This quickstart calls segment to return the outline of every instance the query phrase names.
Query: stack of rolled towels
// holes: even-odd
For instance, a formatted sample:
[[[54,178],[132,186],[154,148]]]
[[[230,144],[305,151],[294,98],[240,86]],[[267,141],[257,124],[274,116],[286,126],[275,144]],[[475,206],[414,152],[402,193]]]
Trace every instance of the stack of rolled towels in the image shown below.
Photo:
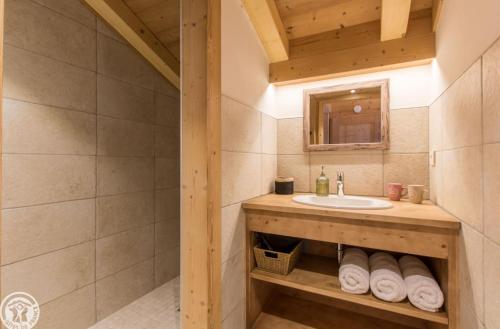
[[[444,300],[443,294],[438,284],[427,267],[421,260],[416,257],[408,255],[401,257],[398,263],[395,257],[390,254],[383,252],[376,252],[369,257],[364,251],[358,248],[349,248],[345,250],[339,271],[339,280],[343,291],[354,294],[362,294],[367,293],[370,288],[374,296],[382,300],[390,302],[399,302],[408,297],[409,301],[416,307],[423,310],[433,312],[437,312],[443,304]]]

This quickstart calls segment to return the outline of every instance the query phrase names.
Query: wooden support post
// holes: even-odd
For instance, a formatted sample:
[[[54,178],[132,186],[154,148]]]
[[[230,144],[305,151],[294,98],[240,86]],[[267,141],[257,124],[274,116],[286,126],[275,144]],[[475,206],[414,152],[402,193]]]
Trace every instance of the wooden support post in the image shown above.
[[[220,306],[221,277],[220,216],[221,209],[220,192],[220,115],[221,87],[220,64],[220,0],[182,0],[182,62],[182,104],[181,207],[181,325],[183,329],[217,329],[221,327]]]

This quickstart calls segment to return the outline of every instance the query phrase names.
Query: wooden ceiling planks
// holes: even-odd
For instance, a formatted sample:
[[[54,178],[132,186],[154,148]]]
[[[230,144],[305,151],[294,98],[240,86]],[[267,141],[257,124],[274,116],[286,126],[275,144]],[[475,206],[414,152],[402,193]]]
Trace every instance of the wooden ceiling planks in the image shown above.
[[[436,51],[435,40],[435,31],[438,24],[441,5],[444,0],[243,0],[248,13],[270,59],[269,82],[279,84],[292,83],[386,70],[429,63],[435,56]],[[275,15],[266,15],[272,19],[263,20],[261,15],[257,15],[270,7],[276,8],[280,19],[276,19]],[[276,48],[283,55],[286,50],[287,56],[276,56]],[[287,40],[283,40],[283,29]]]
[[[430,62],[435,56],[435,35],[432,30],[432,17],[431,8],[410,14],[407,35],[403,38],[380,42],[380,20],[325,33],[321,35],[292,40],[290,46],[290,60],[270,64],[270,82],[280,84],[294,82],[301,82],[376,71],[426,63]],[[314,41],[307,40],[314,37]]]
[[[292,39],[347,27],[381,19],[381,0],[275,0],[281,17],[289,38]],[[432,0],[412,0],[411,7],[412,12],[430,8],[434,5]]]
[[[147,27],[162,43],[174,56],[179,62],[180,58],[180,0],[123,0],[127,5]]]

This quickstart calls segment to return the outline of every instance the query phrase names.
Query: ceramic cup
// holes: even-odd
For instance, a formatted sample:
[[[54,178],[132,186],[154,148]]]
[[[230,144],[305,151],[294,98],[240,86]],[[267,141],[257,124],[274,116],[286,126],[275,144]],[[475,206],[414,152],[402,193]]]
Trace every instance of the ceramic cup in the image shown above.
[[[423,200],[424,194],[426,190],[423,185],[408,185],[408,194],[410,202],[417,204],[421,204]]]
[[[388,196],[390,200],[394,201],[398,201],[404,196],[407,194],[407,189],[403,187],[404,186],[400,183],[388,183],[387,186]]]

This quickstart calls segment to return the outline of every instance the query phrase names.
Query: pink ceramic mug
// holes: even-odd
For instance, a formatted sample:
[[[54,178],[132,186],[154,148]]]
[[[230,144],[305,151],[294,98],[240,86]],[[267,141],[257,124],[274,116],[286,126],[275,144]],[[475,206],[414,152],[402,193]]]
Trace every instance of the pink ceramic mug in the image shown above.
[[[400,183],[388,183],[387,186],[388,195],[390,200],[394,201],[398,201],[404,196],[408,193],[407,188],[404,188],[402,184]]]

